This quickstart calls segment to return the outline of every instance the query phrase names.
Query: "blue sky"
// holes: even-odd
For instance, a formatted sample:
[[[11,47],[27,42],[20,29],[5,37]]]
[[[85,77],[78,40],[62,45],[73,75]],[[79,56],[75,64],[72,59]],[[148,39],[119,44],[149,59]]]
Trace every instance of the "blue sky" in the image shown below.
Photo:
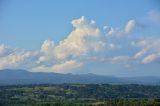
[[[160,42],[160,31],[159,29],[160,25],[159,0],[135,0],[131,1],[127,0],[82,0],[72,0],[68,1],[56,0],[46,0],[48,1],[40,0],[1,0],[0,3],[0,57],[0,68],[18,68],[27,69],[33,71],[46,71],[65,73],[71,72],[72,73],[91,73],[121,76],[127,76],[150,75],[151,73],[154,75],[160,74],[160,72],[158,72],[160,59],[160,51],[158,45]],[[85,44],[81,41],[85,41]]]
[[[127,20],[133,19],[137,19],[142,17],[150,10],[155,8],[155,4],[149,0],[132,1],[124,0],[116,1],[118,0],[100,0],[102,1],[94,0],[90,1],[90,0],[85,1],[77,0],[71,0],[70,2],[66,1],[58,0],[48,0],[45,2],[42,0],[26,0],[28,1],[22,0],[2,0],[1,3],[0,35],[0,42],[3,43],[8,44],[15,47],[20,47],[28,49],[36,49],[40,46],[44,39],[54,39],[55,43],[63,39],[71,32],[72,28],[70,21],[73,19],[78,18],[83,15],[84,16],[96,20],[98,26],[103,26],[107,24],[114,26],[123,27]],[[33,39],[37,39],[38,36],[38,40],[30,40]]]

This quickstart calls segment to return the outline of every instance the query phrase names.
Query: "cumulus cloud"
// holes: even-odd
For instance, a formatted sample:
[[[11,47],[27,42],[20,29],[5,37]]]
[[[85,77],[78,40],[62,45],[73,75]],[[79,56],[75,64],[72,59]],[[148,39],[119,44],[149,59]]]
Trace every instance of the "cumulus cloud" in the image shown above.
[[[147,56],[142,60],[143,65],[144,64],[146,64],[151,63],[156,61],[158,57],[156,54],[151,54]]]
[[[72,21],[72,25],[73,25],[75,29],[69,34],[67,38],[60,42],[55,48],[55,56],[59,59],[64,59],[70,57],[75,57],[85,55],[89,52],[98,52],[102,47],[104,43],[105,42],[102,42],[100,34],[100,30],[95,26],[95,21],[93,24],[93,21],[88,21],[83,15],[80,19],[76,19]]]
[[[134,28],[135,28],[136,24],[135,20],[129,20],[126,26],[125,27],[124,32],[127,33],[131,32]]]
[[[60,44],[55,45],[53,41],[47,40],[45,40],[41,47],[40,53],[42,54],[37,62],[37,66],[32,69],[35,70],[46,70],[51,71],[49,70],[55,71],[59,70],[59,72],[63,72],[63,70],[68,70],[68,68],[71,70],[73,68],[82,66],[82,64],[79,60],[86,57],[86,58],[92,54],[97,53],[104,49],[105,43],[101,37],[101,33],[99,28],[97,27],[96,26],[95,21],[91,20],[92,21],[87,20],[84,16],[80,17],[82,18],[76,19],[71,22],[74,28],[74,30],[63,40],[58,43]],[[114,45],[112,44],[111,46],[113,47]],[[72,61],[75,60],[76,58],[76,61]],[[72,63],[73,66],[71,66]]]
[[[42,63],[43,64],[44,62],[53,63],[51,61],[55,60],[53,59],[54,51],[55,46],[53,41],[49,40],[45,40],[42,45],[41,47],[40,54],[41,54],[37,62],[38,63]]]
[[[50,40],[45,40],[42,45],[40,50],[35,52],[38,54],[34,54],[33,51],[27,51],[19,49],[20,50],[12,49],[4,45],[0,45],[0,68],[16,67],[19,68],[19,66],[28,61],[28,63],[33,63],[32,67],[30,64],[26,64],[26,66],[31,66],[30,69],[38,70],[55,71],[59,70],[60,71],[71,69],[71,67],[79,67],[82,65],[78,58],[84,58],[88,56],[90,56],[90,52],[93,56],[94,53],[98,53],[99,52],[104,48],[105,44],[102,39],[100,30],[96,25],[94,20],[88,20],[83,16],[78,19],[75,19],[71,22],[74,28],[74,29],[64,40],[60,41],[57,45],[53,43],[55,42]],[[34,60],[31,58],[36,57]]]
[[[3,44],[1,44],[0,47],[0,57],[3,57],[11,53],[13,50],[11,49],[7,46]]]
[[[128,56],[116,56],[111,59],[111,63],[115,64],[116,63],[121,64],[128,63],[130,59],[130,57]]]
[[[12,49],[8,47],[4,47],[6,48],[3,48],[3,51],[1,48],[1,53],[4,53],[3,56],[0,57],[0,69],[7,68],[19,68],[23,67],[24,68],[29,68],[26,66],[32,65],[32,62],[36,61],[34,60],[36,57],[37,53],[35,52],[26,51],[21,49]]]
[[[155,62],[155,60],[157,60],[160,56],[160,50],[159,46],[160,42],[160,38],[146,38],[144,39],[139,41],[134,44],[134,46],[138,47],[140,50],[135,54],[134,58],[137,59],[142,59],[141,63],[142,62],[144,64]]]
[[[53,51],[51,50],[54,50],[55,45],[54,47],[54,42],[50,40],[45,40],[42,45],[41,47],[41,51],[47,55],[51,53],[51,55]]]
[[[21,68],[28,69],[33,71],[54,72],[65,73],[76,70],[86,65],[84,64],[92,61],[96,62],[100,61],[101,62],[116,64],[127,64],[131,62],[137,62],[138,59],[142,64],[148,64],[157,62],[160,58],[160,50],[159,46],[160,42],[160,38],[149,38],[138,41],[132,43],[132,48],[128,44],[123,42],[131,42],[127,37],[122,37],[122,39],[114,39],[114,37],[107,37],[110,36],[123,36],[127,35],[133,31],[136,26],[136,20],[129,20],[123,29],[106,26],[103,27],[104,30],[102,30],[96,26],[96,22],[93,20],[89,20],[83,16],[78,19],[71,20],[74,29],[70,33],[65,39],[56,44],[51,40],[45,40],[42,44],[40,50],[32,51],[14,48],[9,47],[5,45],[0,45],[0,69],[7,68]],[[134,53],[129,53],[132,52],[128,48],[133,49],[135,46],[136,50]],[[104,31],[107,32],[107,36],[104,35]]]
[[[47,72],[54,72],[63,73],[67,73],[72,71],[75,70],[83,65],[83,63],[78,62],[75,60],[70,60],[60,63],[55,64],[51,66],[40,65],[40,66],[32,68],[33,71],[39,71],[46,72],[47,69]]]
[[[104,26],[103,28],[107,33],[108,36],[118,36],[116,37],[124,36],[130,33],[131,31],[132,33],[132,31],[136,26],[136,21],[134,20],[129,20],[126,25],[124,29],[116,28],[108,26]]]
[[[68,60],[70,61],[66,61],[63,63],[57,64],[52,67],[53,69],[54,70],[58,72],[59,71],[64,71],[62,72],[70,71],[79,67],[82,66],[82,63],[78,62],[74,60]]]

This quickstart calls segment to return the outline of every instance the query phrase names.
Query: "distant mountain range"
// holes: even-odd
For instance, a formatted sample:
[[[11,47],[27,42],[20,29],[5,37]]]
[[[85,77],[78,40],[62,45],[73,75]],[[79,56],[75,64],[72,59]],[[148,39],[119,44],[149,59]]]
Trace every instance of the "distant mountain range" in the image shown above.
[[[14,70],[10,69],[3,69],[5,70],[0,70],[0,85],[5,85],[30,84],[57,84],[70,83],[87,84],[136,84],[153,85],[160,85],[160,77],[150,77],[152,76],[144,77],[118,77],[106,76],[91,74],[76,74],[78,75],[72,74],[64,74],[54,73],[36,72],[30,72],[25,70],[21,70],[15,69]]]

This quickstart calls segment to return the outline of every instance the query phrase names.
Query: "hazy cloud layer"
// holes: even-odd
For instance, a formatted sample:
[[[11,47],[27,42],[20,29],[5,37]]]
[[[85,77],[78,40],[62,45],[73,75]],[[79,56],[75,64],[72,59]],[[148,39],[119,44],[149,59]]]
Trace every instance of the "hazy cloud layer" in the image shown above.
[[[152,10],[148,12],[149,18],[149,19],[155,23],[160,25],[160,11],[158,10]]]

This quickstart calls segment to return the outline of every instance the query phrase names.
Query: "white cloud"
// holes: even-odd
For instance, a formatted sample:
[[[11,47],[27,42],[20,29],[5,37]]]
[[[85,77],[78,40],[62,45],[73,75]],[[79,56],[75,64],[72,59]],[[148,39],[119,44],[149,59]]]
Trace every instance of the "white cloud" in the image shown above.
[[[71,22],[74,28],[68,36],[63,40],[56,44],[51,40],[45,40],[41,46],[40,50],[34,51],[29,51],[21,49],[11,48],[4,45],[0,45],[0,69],[7,68],[23,68],[30,69],[34,71],[53,72],[57,72],[64,73],[75,70],[86,65],[83,65],[89,61],[93,61],[97,62],[99,61],[104,62],[108,62],[114,64],[127,64],[131,62],[135,62],[140,59],[140,63],[147,64],[151,63],[156,62],[160,59],[160,47],[159,49],[160,39],[158,38],[149,38],[136,42],[132,42],[133,46],[139,50],[135,53],[128,53],[133,51],[128,50],[129,46],[125,42],[129,42],[127,37],[123,37],[120,39],[114,39],[114,37],[106,37],[101,29],[96,26],[96,22],[93,20],[88,20],[83,16],[78,19],[75,19]],[[127,35],[132,32],[132,31],[136,26],[135,20],[129,20],[123,29],[116,28],[105,26],[103,28],[108,34],[108,36],[123,36]]]
[[[117,64],[124,64],[125,62],[125,64],[129,62],[130,58],[129,56],[116,56],[111,59],[111,63],[115,64],[119,63]]]
[[[134,58],[136,59],[143,56],[147,51],[144,49],[140,51],[135,54]]]
[[[133,45],[137,47],[141,49],[135,54],[134,58],[137,59],[142,59],[141,63],[145,64],[155,62],[155,60],[159,59],[160,55],[160,48],[159,46],[160,42],[160,38],[146,38],[142,40],[141,40]]]
[[[108,48],[112,49],[116,48],[116,45],[112,43],[110,43],[109,45],[108,43]]]
[[[32,52],[19,49],[15,49],[11,50],[11,48],[9,49],[13,52],[10,52],[6,55],[2,57],[0,57],[0,69],[7,68],[19,68],[24,67],[22,68],[27,68],[27,66],[32,65],[33,62],[35,62],[34,58],[35,59],[37,54],[36,52]]]
[[[123,32],[117,28],[109,27],[105,30],[107,30],[107,35],[110,36],[122,36]]]
[[[52,67],[54,71],[55,70],[57,72],[61,71],[65,72],[68,71],[72,71],[70,70],[74,71],[72,70],[78,68],[82,66],[82,63],[78,62],[74,60],[68,60],[70,61],[66,61],[63,63],[57,64]]]
[[[36,62],[38,63],[42,63],[43,65],[43,62],[49,62],[53,61],[54,57],[54,50],[55,46],[53,41],[49,40],[45,40],[42,45],[41,48],[40,52],[41,54],[38,61]]]
[[[156,61],[158,57],[156,54],[151,54],[147,56],[142,60],[143,65],[144,64],[152,63]]]
[[[1,45],[0,46],[0,57],[3,57],[11,53],[12,51],[9,47],[3,44]]]
[[[124,29],[110,27],[108,26],[104,26],[103,28],[106,32],[107,30],[107,35],[110,36],[118,36],[116,37],[124,36],[130,33],[131,33],[131,32],[136,26],[136,21],[134,20],[129,20],[126,25]]]
[[[93,20],[87,20],[84,16],[80,17],[82,18],[76,19],[71,22],[74,28],[74,29],[67,37],[67,38],[62,41],[61,41],[56,46],[53,41],[49,40],[45,40],[42,45],[40,50],[36,51],[36,53],[33,52],[35,51],[28,51],[20,49],[13,49],[8,47],[4,45],[0,45],[0,68],[21,68],[25,66],[25,68],[33,69],[35,72],[36,68],[37,70],[54,71],[58,72],[58,70],[63,73],[63,70],[70,70],[82,66],[82,62],[80,62],[81,59],[92,55],[99,52],[104,48],[105,44],[106,43],[102,41],[100,29],[95,25],[95,21]]]
[[[95,21],[91,20],[92,21],[87,20],[84,16],[80,17],[82,18],[76,19],[71,22],[74,28],[74,30],[62,41],[60,41],[58,45],[54,44],[54,42],[49,40],[45,40],[41,47],[40,54],[40,56],[37,62],[36,61],[37,65],[31,69],[35,70],[33,71],[40,71],[38,70],[45,71],[51,71],[58,72],[63,72],[67,70],[71,70],[79,67],[82,66],[82,62],[79,61],[86,58],[88,58],[87,57],[99,52],[104,49],[105,43],[102,39],[101,36],[100,29],[97,28],[95,24]],[[113,43],[111,46],[113,47]]]
[[[135,28],[136,24],[135,20],[129,20],[126,26],[125,27],[124,31],[125,33],[129,33]]]
[[[35,71],[39,71],[46,72],[47,69],[47,72],[54,72],[63,73],[67,73],[72,71],[75,70],[83,65],[83,63],[78,62],[74,60],[68,60],[70,61],[66,61],[62,63],[57,64],[59,63],[53,65],[49,67],[48,67],[44,65],[38,66],[39,67],[35,67],[31,70]]]
[[[42,45],[41,47],[41,51],[46,54],[54,53],[53,52],[54,49],[55,45],[54,47],[54,42],[50,40],[45,40]]]
[[[104,43],[101,39],[100,32],[100,31],[95,25],[95,21],[93,24],[93,21],[88,21],[83,15],[80,19],[76,19],[72,21],[72,23],[75,28],[68,36],[68,37],[59,43],[60,44],[55,47],[55,54],[56,58],[61,59],[65,59],[69,57],[74,57],[86,55],[90,52],[98,52],[102,47]]]

